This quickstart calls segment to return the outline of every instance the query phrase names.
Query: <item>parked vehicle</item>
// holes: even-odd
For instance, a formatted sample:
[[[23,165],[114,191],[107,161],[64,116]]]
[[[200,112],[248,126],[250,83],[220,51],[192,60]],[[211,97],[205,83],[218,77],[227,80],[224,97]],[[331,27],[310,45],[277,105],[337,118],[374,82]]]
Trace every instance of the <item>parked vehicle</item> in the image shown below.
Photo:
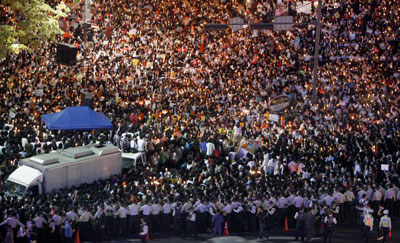
[[[84,146],[76,147],[46,154],[37,155],[29,158],[23,159],[19,162],[19,167],[8,177],[3,186],[3,190],[6,195],[22,197],[26,194],[40,194],[51,193],[63,188],[70,188],[74,186],[78,186],[85,183],[91,183],[100,179],[106,179],[113,175],[122,173],[122,158],[121,153],[118,148],[112,145],[105,145],[91,144]]]

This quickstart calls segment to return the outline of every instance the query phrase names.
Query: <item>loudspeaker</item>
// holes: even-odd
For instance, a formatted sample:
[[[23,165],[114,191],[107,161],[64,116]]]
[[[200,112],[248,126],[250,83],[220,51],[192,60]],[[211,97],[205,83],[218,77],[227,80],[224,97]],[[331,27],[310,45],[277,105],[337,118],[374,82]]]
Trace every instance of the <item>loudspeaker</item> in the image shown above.
[[[76,64],[76,60],[77,48],[76,46],[64,43],[58,43],[57,46],[57,50],[56,59],[57,63],[68,65],[72,65]]]
[[[81,94],[81,106],[89,106],[92,110],[93,108],[93,96],[90,92],[84,91],[82,91]]]

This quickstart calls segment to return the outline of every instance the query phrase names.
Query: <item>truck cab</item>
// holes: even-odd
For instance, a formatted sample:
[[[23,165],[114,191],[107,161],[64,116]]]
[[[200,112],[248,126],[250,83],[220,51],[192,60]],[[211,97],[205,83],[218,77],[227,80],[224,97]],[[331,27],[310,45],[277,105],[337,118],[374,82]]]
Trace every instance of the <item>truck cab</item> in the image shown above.
[[[15,170],[8,178],[5,182],[3,186],[3,190],[7,196],[15,196],[19,198],[23,197],[28,194],[38,195],[42,193],[42,188],[43,174],[39,171],[33,168],[23,165]]]
[[[134,167],[134,168],[140,165],[141,166],[145,166],[146,164],[146,154],[143,152],[139,152],[137,153],[122,153],[122,168],[126,170],[127,169]]]

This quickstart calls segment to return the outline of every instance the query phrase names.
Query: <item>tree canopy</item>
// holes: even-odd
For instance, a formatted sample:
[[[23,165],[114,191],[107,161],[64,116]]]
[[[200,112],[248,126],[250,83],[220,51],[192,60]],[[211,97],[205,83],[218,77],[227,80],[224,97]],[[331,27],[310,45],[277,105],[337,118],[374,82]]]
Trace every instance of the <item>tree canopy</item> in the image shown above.
[[[58,20],[66,15],[69,10],[63,1],[54,8],[50,7],[44,0],[2,0],[0,4],[0,11],[1,15],[0,20],[0,58],[5,57],[11,54],[17,54],[21,50],[32,50],[39,47],[43,44],[56,41],[56,36],[63,33],[59,26]]]

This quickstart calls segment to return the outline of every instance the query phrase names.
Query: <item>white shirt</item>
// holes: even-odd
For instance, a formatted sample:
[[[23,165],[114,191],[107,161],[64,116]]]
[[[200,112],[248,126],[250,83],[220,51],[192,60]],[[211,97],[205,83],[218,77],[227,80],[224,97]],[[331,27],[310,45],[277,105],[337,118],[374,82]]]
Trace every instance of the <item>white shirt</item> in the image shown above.
[[[327,195],[324,199],[324,200],[326,203],[326,205],[331,206],[331,205],[334,200],[334,199],[331,195]]]
[[[151,214],[151,206],[150,206],[146,204],[144,205],[140,208],[140,212],[141,210],[144,216],[145,215],[147,216]]]
[[[362,188],[358,193],[357,196],[358,194],[358,200],[361,200],[362,198],[363,194],[366,194],[366,190],[365,192]]]
[[[239,213],[243,211],[243,207],[241,206],[240,206],[232,211],[236,212],[234,213]]]
[[[294,203],[295,196],[292,194],[287,198],[288,202],[289,205],[293,205]]]
[[[79,220],[81,222],[89,222],[90,219],[93,219],[93,217],[91,213],[87,211],[84,211]]]
[[[169,214],[171,212],[172,208],[170,204],[167,203],[162,206],[162,210],[164,214]]]
[[[304,198],[300,196],[296,196],[298,197],[294,198],[294,204],[296,208],[301,208],[303,206],[304,202]]]
[[[137,148],[139,152],[144,152],[146,147],[147,143],[144,139],[139,139],[137,142],[137,147],[139,148]]]
[[[222,210],[228,214],[230,214],[232,212],[233,208],[231,204],[228,204],[225,206],[224,207]]]
[[[146,223],[144,226],[143,224],[142,232],[140,232],[140,235],[147,235],[148,233],[148,227]]]
[[[35,223],[37,228],[41,228],[41,229],[43,228],[43,224],[46,223],[48,222],[43,218],[44,217],[39,216],[35,218]]]
[[[189,213],[189,221],[194,222],[196,221],[196,215],[193,211],[192,213]]]
[[[284,197],[280,197],[276,203],[277,207],[281,209],[286,207],[288,204],[288,200]]]
[[[381,201],[382,197],[382,195],[380,191],[378,190],[376,191],[375,191],[372,197],[372,201]]]
[[[152,207],[152,211],[153,215],[158,215],[160,213],[161,209],[161,205],[159,204],[153,204]]]
[[[131,216],[135,216],[139,214],[140,207],[136,203],[132,203],[134,204],[129,205],[128,210],[129,208],[129,215]]]
[[[337,192],[334,197],[336,202],[340,204],[344,203],[344,196],[341,192]]]
[[[242,135],[242,131],[241,127],[235,127],[234,130],[234,136],[241,136]]]
[[[125,208],[121,206],[118,211],[117,214],[119,217],[120,218],[126,218],[128,212]]]
[[[214,155],[215,149],[215,145],[213,143],[209,142],[206,144],[207,149],[206,154],[207,156],[211,156]]]

